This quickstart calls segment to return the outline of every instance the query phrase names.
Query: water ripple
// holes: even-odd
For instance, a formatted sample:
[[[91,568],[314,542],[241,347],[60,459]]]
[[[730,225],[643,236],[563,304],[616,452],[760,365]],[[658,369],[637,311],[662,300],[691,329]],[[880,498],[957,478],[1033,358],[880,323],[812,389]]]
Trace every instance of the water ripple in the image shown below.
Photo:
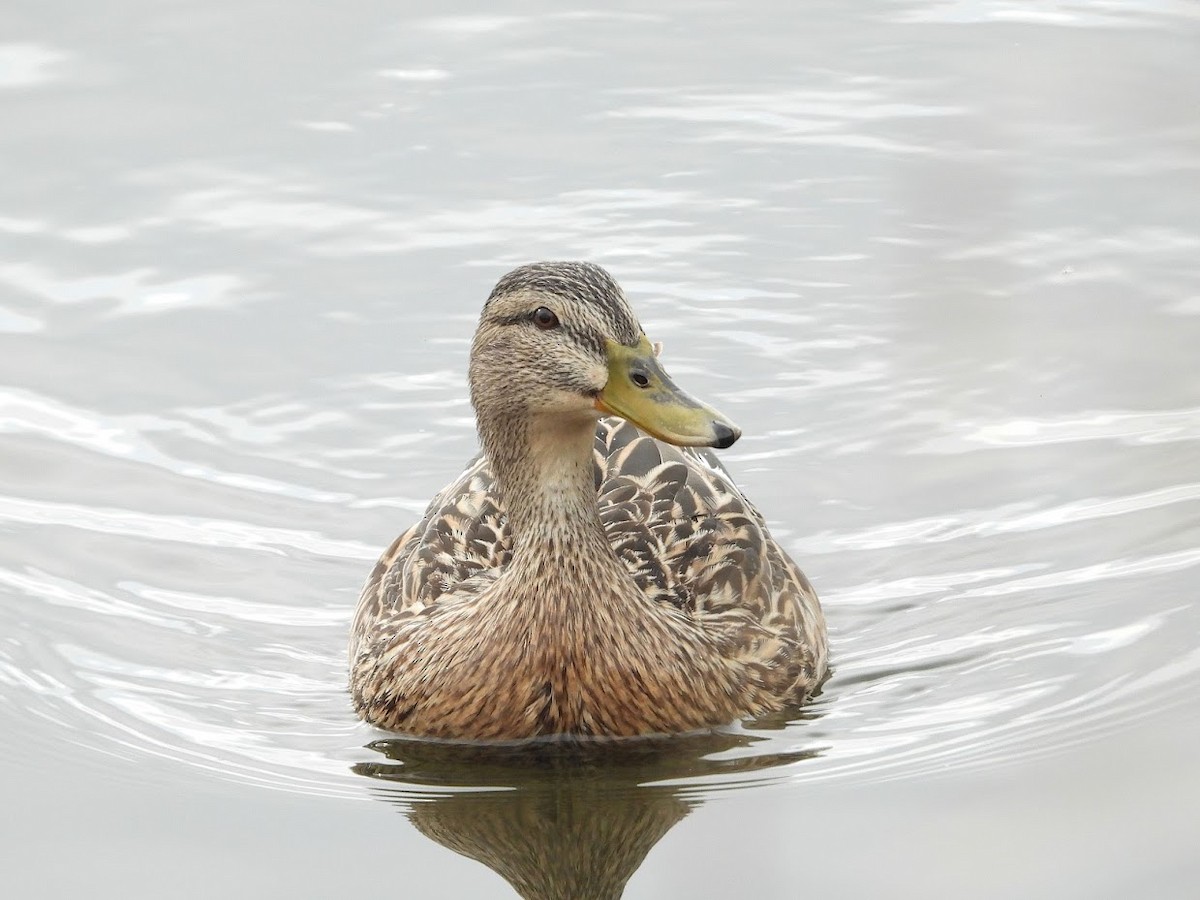
[[[63,525],[100,533],[158,541],[172,541],[200,547],[215,547],[251,551],[263,551],[284,556],[288,550],[341,559],[375,559],[378,551],[361,543],[330,538],[311,531],[254,525],[250,523],[191,516],[176,516],[0,496],[0,522],[46,525]]]
[[[1102,440],[1133,444],[1156,444],[1200,439],[1200,406],[1179,409],[1142,411],[1097,411],[1053,418],[1035,419],[1015,419],[998,423],[977,424],[962,422],[956,435],[937,438],[918,448],[919,452],[940,453],[957,453],[968,449],[1020,447]]]
[[[1200,564],[1200,548],[1145,557],[1117,559],[1082,567],[1061,570],[1031,577],[1017,579],[1000,584],[968,589],[961,594],[964,598],[998,596],[1021,592],[1034,592],[1049,588],[1090,583],[1109,579],[1170,572],[1185,570]]]
[[[1160,577],[1200,565],[1200,550],[1184,550],[1042,572],[1040,562],[937,573],[866,584],[826,595],[838,649],[837,669],[823,696],[800,718],[778,730],[734,729],[757,740],[733,755],[800,754],[774,770],[706,777],[691,787],[709,792],[773,779],[894,778],[952,766],[986,765],[1051,751],[1137,714],[1147,691],[1173,692],[1199,665],[1195,653],[1148,666],[1138,647],[1168,632],[1168,620],[1191,614],[1182,607],[1103,628],[1059,616],[1002,625],[977,621],[976,603],[1021,594],[1044,598],[1050,590],[1129,576]],[[88,617],[121,618],[140,631],[110,651],[32,630],[39,616],[32,604],[24,607],[31,629],[18,629],[16,644],[0,651],[0,676],[10,698],[41,718],[55,718],[90,742],[107,741],[121,755],[161,757],[235,780],[308,793],[358,797],[362,792],[348,768],[373,731],[353,721],[344,692],[341,652],[352,596],[343,603],[271,603],[123,579],[108,590],[85,587],[56,573],[0,569],[0,584],[16,596],[74,609],[77,631]],[[296,530],[251,528],[238,523],[6,499],[0,505],[7,527],[69,525],[118,536],[171,541],[244,553],[367,561],[372,548]],[[986,532],[1001,535],[1020,522],[1039,529],[1151,509],[1196,498],[1195,484],[1105,500],[1085,501],[1038,513],[1016,504]],[[916,520],[851,538],[814,535],[809,552],[833,553],[926,540],[961,541],[978,530],[931,531],[929,523]],[[1037,663],[1062,656],[1110,658],[1130,653],[1143,662],[1100,675]],[[209,667],[188,645],[199,638],[226,640],[239,636]],[[907,599],[906,612],[885,611],[879,603]]]
[[[189,479],[198,479],[235,488],[302,498],[319,503],[347,502],[351,494],[316,490],[306,485],[226,470],[199,463],[196,459],[181,460],[164,453],[147,436],[154,433],[177,433],[202,442],[209,440],[201,430],[181,420],[171,420],[155,415],[108,416],[20,389],[8,388],[0,391],[0,433],[31,435],[80,447],[95,453],[152,466]]]
[[[1193,482],[1118,496],[1088,498],[1039,508],[1030,500],[998,507],[964,510],[953,515],[925,517],[897,523],[888,523],[851,533],[819,532],[796,543],[799,554],[828,553],[848,549],[864,550],[953,541],[968,537],[983,537],[1039,531],[1045,529],[1159,509],[1175,504],[1200,501],[1200,483]]]

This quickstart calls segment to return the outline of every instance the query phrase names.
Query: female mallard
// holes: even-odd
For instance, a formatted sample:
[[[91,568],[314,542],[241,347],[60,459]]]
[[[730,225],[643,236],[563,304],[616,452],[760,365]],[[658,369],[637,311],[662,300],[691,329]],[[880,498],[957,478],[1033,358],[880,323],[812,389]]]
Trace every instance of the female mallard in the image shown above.
[[[729,447],[740,435],[731,421],[680,391],[665,373],[617,283],[599,266],[581,263],[541,263],[518,268],[501,279],[484,305],[470,353],[469,384],[483,451],[459,478],[433,499],[420,523],[406,531],[383,555],[364,587],[354,622],[350,651],[350,685],[358,715],[379,727],[421,736],[477,740],[518,739],[554,734],[624,736],[685,732],[772,713],[806,698],[825,676],[827,651],[824,618],[810,583],[768,533],[763,519],[737,489],[711,452],[677,448]]]

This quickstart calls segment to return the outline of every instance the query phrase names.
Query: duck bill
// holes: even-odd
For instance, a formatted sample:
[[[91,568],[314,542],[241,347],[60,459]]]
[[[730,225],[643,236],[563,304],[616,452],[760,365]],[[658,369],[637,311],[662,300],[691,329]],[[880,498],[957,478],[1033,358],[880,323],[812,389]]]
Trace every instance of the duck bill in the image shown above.
[[[676,386],[657,361],[654,347],[643,334],[638,346],[630,347],[611,340],[607,341],[608,377],[606,385],[596,397],[595,406],[599,411],[624,418],[654,437],[675,445],[725,448],[733,444],[740,436],[740,429],[717,411],[691,397]]]

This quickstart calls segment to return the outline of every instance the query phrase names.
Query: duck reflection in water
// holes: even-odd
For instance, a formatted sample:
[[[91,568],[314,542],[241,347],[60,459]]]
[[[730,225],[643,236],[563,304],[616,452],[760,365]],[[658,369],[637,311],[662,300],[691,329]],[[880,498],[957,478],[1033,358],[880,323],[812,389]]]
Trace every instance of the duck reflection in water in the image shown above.
[[[358,763],[354,772],[396,785],[378,790],[379,798],[397,804],[422,834],[462,855],[481,862],[502,876],[525,900],[616,900],[653,846],[678,822],[705,801],[703,789],[679,780],[719,780],[722,787],[745,780],[771,781],[765,773],[820,754],[818,749],[756,754],[750,747],[764,738],[742,733],[709,733],[661,739],[606,741],[542,741],[503,745],[455,744],[403,739],[380,740],[367,746],[388,758],[386,762]]]

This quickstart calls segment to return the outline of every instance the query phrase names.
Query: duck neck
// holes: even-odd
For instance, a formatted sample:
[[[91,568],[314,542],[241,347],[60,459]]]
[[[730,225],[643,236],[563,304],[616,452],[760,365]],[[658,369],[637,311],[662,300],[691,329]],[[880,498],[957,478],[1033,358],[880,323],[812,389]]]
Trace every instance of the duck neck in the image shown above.
[[[595,421],[589,417],[565,418],[547,415],[491,423],[480,420],[481,439],[493,469],[514,533],[513,566],[519,569],[542,569],[542,563],[568,555],[603,564],[609,561],[616,563],[599,519],[592,461]]]

